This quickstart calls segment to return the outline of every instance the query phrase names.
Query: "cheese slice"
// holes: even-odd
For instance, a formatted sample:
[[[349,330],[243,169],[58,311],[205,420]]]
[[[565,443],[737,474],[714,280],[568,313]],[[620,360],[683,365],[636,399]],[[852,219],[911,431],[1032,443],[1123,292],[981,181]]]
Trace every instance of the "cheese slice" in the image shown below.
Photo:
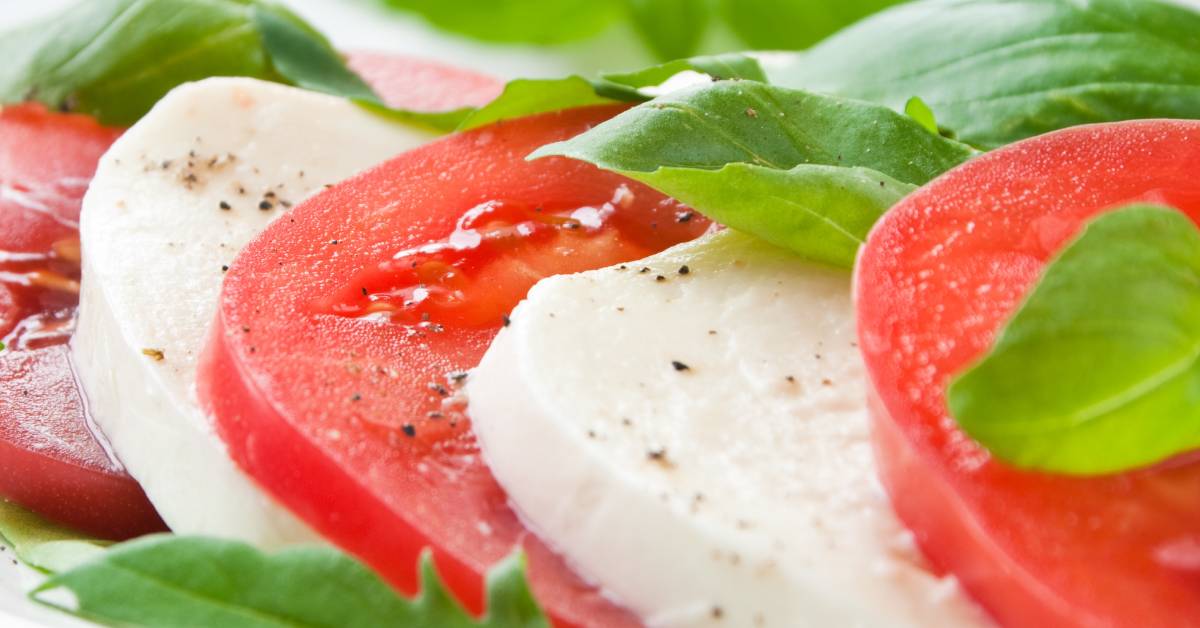
[[[101,162],[84,201],[81,224],[83,275],[78,327],[72,344],[79,377],[86,391],[92,416],[121,462],[140,483],[169,526],[177,532],[215,535],[270,546],[316,538],[310,530],[259,490],[231,461],[196,399],[194,384],[198,358],[215,311],[224,271],[244,245],[291,206],[326,186],[431,139],[426,133],[385,121],[342,99],[252,79],[214,78],[176,88],[118,140]]]
[[[812,265],[788,253],[727,230],[675,248],[641,262],[541,281],[517,309],[468,381],[469,412],[486,460],[524,520],[583,573],[654,626],[976,626],[985,620],[956,590],[955,582],[927,572],[876,481],[869,438],[864,371],[855,344],[849,273]]]

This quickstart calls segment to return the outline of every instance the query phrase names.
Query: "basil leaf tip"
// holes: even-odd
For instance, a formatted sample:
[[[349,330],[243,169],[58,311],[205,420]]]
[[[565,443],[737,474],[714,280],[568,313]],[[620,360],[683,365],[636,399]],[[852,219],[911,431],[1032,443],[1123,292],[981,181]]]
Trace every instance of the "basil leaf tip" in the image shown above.
[[[1174,209],[1149,205],[1132,205],[1097,216],[1046,266],[1036,286],[999,334],[989,354],[950,383],[947,398],[950,411],[964,431],[1000,459],[1018,467],[1075,475],[1095,475],[1136,469],[1200,447],[1200,401],[1196,392],[1200,379],[1200,232],[1189,218]]]

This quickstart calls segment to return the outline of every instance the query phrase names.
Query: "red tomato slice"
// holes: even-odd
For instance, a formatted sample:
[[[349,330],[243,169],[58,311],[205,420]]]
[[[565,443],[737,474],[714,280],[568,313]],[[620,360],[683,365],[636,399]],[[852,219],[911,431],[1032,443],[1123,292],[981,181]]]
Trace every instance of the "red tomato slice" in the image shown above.
[[[486,104],[499,95],[505,84],[493,77],[465,69],[415,57],[366,52],[355,52],[347,55],[347,65],[373,87],[391,107],[426,112],[439,112]]]
[[[429,546],[447,583],[473,612],[482,612],[484,571],[519,545],[528,553],[530,582],[539,600],[560,625],[632,626],[636,621],[583,582],[520,524],[482,460],[457,394],[463,371],[476,365],[510,310],[538,278],[636,259],[700,234],[708,225],[680,205],[636,183],[576,161],[553,159],[526,162],[524,157],[543,144],[573,136],[620,110],[605,106],[525,118],[449,137],[408,153],[333,188],[299,206],[244,250],[227,275],[213,340],[201,370],[199,387],[235,460],[263,486],[322,534],[362,558],[405,592],[417,591],[417,555]]]
[[[860,259],[856,283],[860,342],[874,386],[875,438],[884,481],[898,512],[934,563],[953,574],[1002,624],[1012,626],[1200,626],[1200,456],[1186,456],[1148,470],[1095,478],[1077,478],[1020,471],[998,462],[957,429],[944,401],[947,380],[987,352],[1000,328],[1031,289],[1048,259],[1092,216],[1114,206],[1140,200],[1168,203],[1200,221],[1200,121],[1142,121],[1071,129],[1023,142],[978,158],[931,183],[893,209],[873,231]]]
[[[0,495],[54,520],[102,537],[119,539],[166,529],[137,483],[116,464],[88,428],[83,397],[76,386],[66,344],[71,336],[78,299],[79,258],[78,221],[81,200],[99,158],[121,131],[100,127],[88,117],[50,113],[35,104],[0,109],[0,334],[8,348],[0,353]]]

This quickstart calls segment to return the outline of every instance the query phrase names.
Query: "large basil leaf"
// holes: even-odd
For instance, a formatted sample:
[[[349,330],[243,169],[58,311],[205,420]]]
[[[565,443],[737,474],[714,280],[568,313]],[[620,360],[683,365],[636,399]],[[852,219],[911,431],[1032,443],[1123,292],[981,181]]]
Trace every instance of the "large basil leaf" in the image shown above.
[[[112,625],[160,628],[212,626],[231,628],[282,628],[286,627],[373,628],[380,626],[421,626],[453,628],[548,628],[548,622],[527,587],[522,556],[516,553],[492,569],[487,581],[487,616],[478,621],[468,615],[446,591],[427,553],[421,563],[422,593],[414,600],[406,600],[360,563],[329,547],[305,547],[267,555],[243,543],[207,538],[157,535],[121,544],[71,569],[52,576],[30,595],[37,601],[80,616]],[[70,604],[63,603],[62,589],[70,592]]]
[[[882,12],[838,34],[770,72],[773,83],[875,101],[899,110],[911,96],[918,96],[933,109],[943,126],[956,132],[959,139],[985,149],[1073,125],[1138,118],[1200,118],[1200,11],[1160,0],[922,0]]]
[[[1135,205],[1098,216],[1046,268],[1037,286],[1000,334],[989,355],[954,381],[948,391],[949,409],[962,428],[999,458],[1021,467],[1075,474],[1096,474],[1136,468],[1200,446],[1200,232],[1186,216],[1170,208]]]
[[[575,138],[539,149],[532,158],[556,155],[580,159],[647,183],[717,220],[818,261],[848,267],[874,220],[909,191],[976,154],[971,148],[929,132],[919,122],[879,105],[744,81],[723,81],[673,93],[632,109]]]
[[[74,5],[63,12],[0,37],[0,104],[34,99],[52,107],[92,114],[105,124],[126,125],[138,119],[165,93],[182,82],[213,76],[231,75],[280,80],[268,57],[253,21],[254,4],[249,0],[92,0]]]

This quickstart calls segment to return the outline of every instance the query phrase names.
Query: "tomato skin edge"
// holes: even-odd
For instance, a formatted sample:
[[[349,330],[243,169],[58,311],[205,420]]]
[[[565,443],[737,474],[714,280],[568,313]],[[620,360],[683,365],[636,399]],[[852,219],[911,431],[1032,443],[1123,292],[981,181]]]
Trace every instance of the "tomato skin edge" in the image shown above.
[[[198,379],[200,399],[208,400],[207,414],[229,418],[214,423],[235,463],[269,493],[272,499],[277,499],[324,537],[339,539],[341,548],[358,557],[386,555],[390,560],[370,562],[370,566],[379,573],[391,575],[388,582],[406,595],[414,596],[420,593],[418,558],[429,542],[418,530],[373,530],[370,521],[394,518],[389,508],[336,465],[308,440],[297,436],[294,428],[286,422],[257,389],[225,339],[229,333],[219,311],[199,368],[210,375]],[[435,561],[442,579],[461,598],[472,613],[479,614],[483,609],[483,584],[469,569],[450,558],[435,554]],[[300,493],[296,488],[307,486],[310,478],[341,481],[338,490],[327,491],[325,504],[279,498]],[[258,433],[255,438],[238,438],[223,426],[245,420],[253,421]],[[277,461],[270,465],[246,464],[253,460]],[[345,534],[348,521],[357,532],[351,537]],[[262,474],[263,468],[275,469],[276,473]],[[258,471],[251,476],[250,467]]]
[[[1032,288],[1045,265],[1091,216],[1130,202],[1150,202],[1175,206],[1200,224],[1200,192],[1193,175],[1200,159],[1200,121],[1143,120],[1113,124],[1085,125],[1047,134],[985,154],[943,175],[901,203],[876,224],[860,252],[854,282],[859,345],[867,363],[873,443],[880,478],[898,515],[937,569],[955,574],[963,586],[1001,625],[1087,626],[1198,625],[1196,574],[1190,567],[1166,567],[1156,559],[1165,541],[1196,537],[1200,516],[1193,493],[1200,484],[1200,468],[1183,459],[1125,474],[1080,478],[1018,470],[991,457],[957,428],[945,405],[945,383],[987,351],[999,329]]]
[[[8,500],[47,519],[101,539],[120,541],[167,530],[137,483],[126,476],[114,476],[103,472],[74,467],[69,477],[41,472],[36,484],[26,481],[31,469],[64,469],[68,463],[56,460],[47,463],[43,457],[0,440],[0,500]],[[79,504],[92,504],[87,510],[80,510]]]
[[[959,584],[988,615],[1004,626],[1070,626],[1081,625],[1076,611],[1041,585],[993,542],[992,538],[950,487],[929,465],[922,464],[917,450],[888,412],[872,386],[868,393],[872,446],[880,480],[888,495],[906,495],[906,500],[888,500],[907,530],[912,532],[915,543],[939,574],[952,574]],[[1009,575],[1018,574],[1023,587],[1014,588],[994,576],[997,572]],[[989,559],[981,563],[971,559],[986,555]],[[951,521],[966,522],[962,525],[948,525]],[[954,513],[953,517],[944,516],[946,512]]]

